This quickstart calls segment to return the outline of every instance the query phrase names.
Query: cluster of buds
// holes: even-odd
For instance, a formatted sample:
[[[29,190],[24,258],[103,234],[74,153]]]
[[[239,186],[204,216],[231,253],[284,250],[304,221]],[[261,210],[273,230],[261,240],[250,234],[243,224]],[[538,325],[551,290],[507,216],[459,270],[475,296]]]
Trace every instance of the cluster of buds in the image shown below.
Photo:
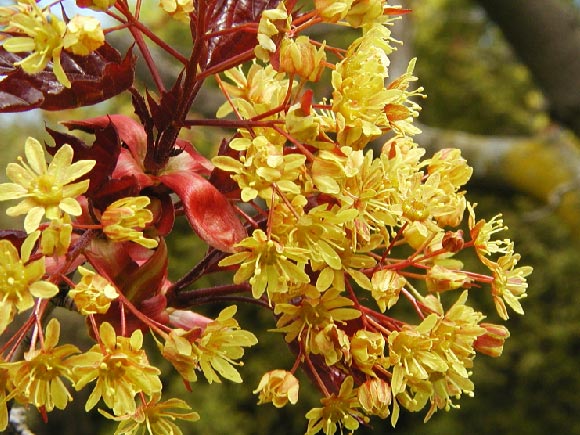
[[[261,14],[232,7],[220,12],[220,1],[161,1],[159,11],[186,23],[194,42],[189,60],[157,37],[139,18],[140,1],[133,11],[125,0],[84,2],[77,4],[106,12],[131,31],[159,89],[159,100],[131,90],[138,121],[120,114],[64,123],[67,128],[95,135],[91,147],[72,134],[48,130],[57,147],[48,149],[31,137],[25,143],[25,158],[7,166],[8,183],[0,184],[0,201],[22,200],[7,211],[9,216],[25,215],[23,231],[4,231],[0,243],[0,333],[4,333],[17,314],[33,308],[28,321],[2,346],[0,361],[0,431],[8,426],[8,406],[13,402],[37,407],[44,417],[55,408],[64,409],[73,398],[63,379],[77,390],[93,385],[85,407],[88,411],[101,402],[103,416],[119,422],[117,434],[182,432],[173,420],[195,421],[200,417],[181,399],[162,400],[161,370],[151,364],[143,343],[143,333],[152,333],[159,352],[189,385],[201,374],[210,382],[243,382],[239,370],[245,349],[258,341],[235,320],[236,305],[225,307],[214,320],[196,313],[193,306],[233,300],[255,304],[270,312],[296,360],[292,367],[266,372],[255,390],[259,401],[279,408],[299,401],[298,368],[305,371],[322,394],[320,405],[307,412],[307,434],[353,431],[375,417],[397,423],[401,408],[414,412],[427,408],[425,420],[439,410],[453,408],[461,395],[474,395],[471,371],[476,353],[499,357],[509,333],[505,326],[484,322],[486,316],[468,303],[469,292],[488,292],[500,318],[508,319],[508,307],[520,315],[531,267],[517,267],[520,258],[510,240],[495,238],[505,227],[499,215],[489,221],[479,220],[463,189],[473,172],[458,150],[443,150],[430,157],[413,140],[423,90],[414,86],[414,59],[400,78],[390,78],[388,57],[394,49],[389,25],[407,11],[380,0],[316,1],[310,12],[296,7],[294,1],[259,2]],[[103,32],[95,19],[80,16],[63,21],[31,0],[18,0],[16,5],[0,9],[0,19],[5,29],[4,52],[31,53],[14,65],[30,75],[49,69],[64,86],[73,87],[59,62],[63,49],[78,57],[90,55],[104,43]],[[181,214],[186,218],[195,234],[209,247],[205,258],[174,283],[167,278],[171,260],[165,239]],[[59,345],[60,325],[55,317],[42,329],[53,305],[60,301],[86,318],[88,332],[97,343],[84,353],[71,343]],[[212,159],[200,154],[191,143],[178,137],[181,128],[199,125],[237,128]],[[215,75],[226,100],[213,120],[187,119],[187,114],[206,76]],[[165,89],[142,34],[183,64],[183,72],[170,91]],[[347,26],[360,33],[348,47],[336,47],[300,34],[319,23]],[[211,288],[195,288],[203,275],[232,270],[232,283]],[[469,250],[489,273],[466,270],[462,260]],[[330,74],[331,95],[316,95],[320,87],[310,86]],[[398,319],[393,308],[407,305],[416,321]],[[226,46],[232,34],[240,38],[238,45]]]

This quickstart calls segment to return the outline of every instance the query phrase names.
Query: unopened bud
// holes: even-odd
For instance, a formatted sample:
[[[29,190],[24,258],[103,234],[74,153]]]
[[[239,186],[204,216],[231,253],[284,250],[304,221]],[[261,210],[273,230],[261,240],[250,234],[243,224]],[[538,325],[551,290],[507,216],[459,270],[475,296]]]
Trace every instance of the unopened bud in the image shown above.
[[[324,50],[324,46],[318,49],[313,45],[308,37],[301,36],[295,39],[284,38],[281,43],[280,48],[280,70],[289,74],[296,74],[310,81],[315,82],[319,80],[324,70],[324,64],[326,61],[326,55]]]
[[[494,357],[498,357],[502,354],[504,342],[510,335],[509,331],[505,326],[487,323],[481,323],[480,326],[485,328],[486,332],[477,338],[474,344],[475,351]]]

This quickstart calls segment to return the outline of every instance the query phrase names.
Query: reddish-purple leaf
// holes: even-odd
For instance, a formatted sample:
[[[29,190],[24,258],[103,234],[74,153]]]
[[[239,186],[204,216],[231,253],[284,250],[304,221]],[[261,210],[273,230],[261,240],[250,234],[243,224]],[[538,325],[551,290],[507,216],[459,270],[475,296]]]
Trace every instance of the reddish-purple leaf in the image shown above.
[[[210,4],[206,13],[207,33],[222,32],[237,27],[241,29],[218,34],[208,41],[206,69],[227,61],[233,57],[253,49],[257,43],[257,28],[252,30],[244,27],[243,24],[259,23],[263,10],[276,8],[280,0],[216,0]],[[235,66],[228,63],[228,68]]]
[[[209,181],[195,173],[182,171],[159,176],[160,181],[176,193],[183,202],[186,216],[191,226],[201,238],[211,246],[225,252],[232,252],[235,244],[241,241],[247,234],[234,209],[222,193],[217,190]]]
[[[135,59],[129,52],[123,59],[118,51],[106,44],[87,56],[74,55],[66,52],[61,53],[61,63],[68,78],[72,84],[71,88],[64,87],[56,78],[52,70],[52,63],[49,63],[45,70],[36,74],[28,74],[13,64],[27,57],[29,53],[10,53],[0,46],[0,75],[5,76],[0,83],[0,112],[19,112],[39,108],[47,110],[60,110],[84,106],[92,105],[110,98],[129,88],[133,84]]]
[[[147,151],[147,135],[143,127],[140,123],[129,117],[124,115],[113,114],[82,120],[67,121],[62,123],[70,129],[76,129],[90,133],[94,133],[96,130],[101,129],[112,123],[120,139],[130,150],[132,155],[141,163]]]

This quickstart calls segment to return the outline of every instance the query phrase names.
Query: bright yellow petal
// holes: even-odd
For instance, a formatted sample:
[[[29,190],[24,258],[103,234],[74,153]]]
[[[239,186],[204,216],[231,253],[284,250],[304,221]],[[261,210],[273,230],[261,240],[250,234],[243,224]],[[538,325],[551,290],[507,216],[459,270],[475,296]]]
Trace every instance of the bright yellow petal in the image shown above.
[[[66,144],[61,147],[57,151],[48,167],[48,172],[53,175],[59,180],[68,169],[71,165],[73,156],[73,150],[71,146]]]
[[[76,198],[87,190],[89,186],[89,180],[84,180],[77,183],[72,184],[68,184],[63,187],[63,197]]]
[[[32,137],[28,137],[24,145],[26,157],[31,168],[38,174],[43,174],[47,171],[47,166],[44,149],[38,140]]]
[[[24,221],[24,228],[27,233],[31,233],[37,230],[43,217],[45,213],[45,209],[41,207],[33,207],[28,213]],[[7,213],[8,215],[8,210]]]
[[[46,298],[50,298],[56,295],[59,291],[58,287],[54,284],[46,281],[38,281],[30,285],[29,289],[31,294],[36,297]]]
[[[28,193],[28,190],[18,184],[12,183],[4,183],[0,185],[0,201],[18,199],[24,196]]]
[[[9,207],[6,211],[6,215],[12,217],[18,216],[23,214],[27,214],[30,210],[36,206],[35,202],[29,198],[25,198],[25,199],[16,205],[17,206]]]
[[[60,335],[60,323],[56,318],[52,318],[47,325],[44,340],[44,349],[54,348],[58,343]]]
[[[58,180],[61,180],[62,184],[67,184],[79,178],[87,173],[92,170],[96,163],[96,160],[80,160],[67,167]]]
[[[6,173],[7,177],[15,183],[20,185],[27,189],[31,188],[31,184],[36,177],[31,171],[15,163],[9,163],[6,168]]]
[[[82,211],[82,209],[79,203],[74,199],[69,197],[70,198],[65,198],[60,202],[59,207],[62,210],[66,213],[73,216],[77,216],[81,215]]]

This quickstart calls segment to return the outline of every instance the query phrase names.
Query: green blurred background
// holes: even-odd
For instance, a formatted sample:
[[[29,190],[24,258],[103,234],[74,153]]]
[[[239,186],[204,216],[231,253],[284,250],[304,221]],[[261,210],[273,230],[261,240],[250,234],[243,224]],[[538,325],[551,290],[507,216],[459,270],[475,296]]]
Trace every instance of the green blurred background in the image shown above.
[[[507,325],[512,333],[499,360],[481,356],[476,359],[473,377],[476,387],[474,398],[463,397],[459,402],[461,408],[438,413],[426,424],[422,422],[424,414],[403,412],[395,430],[388,421],[372,420],[372,426],[361,428],[358,433],[513,435],[580,434],[580,306],[578,302],[580,250],[574,222],[580,221],[579,215],[564,216],[557,206],[545,209],[546,203],[530,190],[483,177],[468,186],[468,199],[479,204],[477,215],[488,218],[501,211],[524,264],[534,266],[527,298],[524,302],[525,317],[512,316]],[[545,112],[546,105],[541,94],[534,86],[525,66],[518,63],[499,31],[476,5],[468,0],[424,0],[406,3],[415,11],[404,19],[410,24],[404,29],[406,52],[418,57],[416,73],[429,98],[421,102],[423,109],[419,122],[430,127],[476,135],[538,137],[554,130]],[[306,426],[304,415],[311,407],[318,406],[318,397],[303,376],[299,404],[278,411],[269,405],[259,407],[252,392],[264,371],[291,367],[292,359],[281,336],[266,332],[275,325],[270,315],[253,307],[241,306],[237,314],[242,327],[257,333],[260,343],[247,351],[244,367],[240,369],[245,380],[243,384],[208,385],[201,377],[191,393],[186,393],[181,380],[153,349],[150,355],[164,369],[164,394],[182,396],[201,416],[201,421],[183,427],[184,434],[229,435],[272,434],[291,435],[304,433]],[[37,112],[24,115],[0,115],[4,146],[1,156],[4,165],[18,154],[27,134],[46,139],[43,129],[46,121],[51,128],[60,120],[117,112],[131,113],[129,101],[124,97],[89,109],[78,110],[70,114]],[[83,397],[78,395],[67,410],[51,412],[47,426],[40,422],[36,411],[30,411],[30,425],[36,434],[111,434],[115,428],[96,412],[85,414]],[[202,256],[204,247],[193,237],[184,221],[178,221],[170,240],[171,278],[178,278]],[[187,133],[196,145],[210,153],[219,144],[220,132],[199,129]],[[81,317],[64,311],[58,313],[67,319],[63,332],[73,340],[83,340]],[[220,100],[210,88],[200,101],[207,105],[196,107],[200,115],[211,116]],[[184,42],[184,36],[174,27],[159,22],[165,37],[176,44]],[[544,168],[533,176],[548,181],[554,168]],[[1,215],[0,228],[13,227],[15,222]],[[342,31],[325,36],[329,42],[345,36]],[[203,308],[209,314],[216,314],[222,307]],[[491,312],[489,301],[481,300],[487,312]],[[86,349],[91,343],[85,338],[81,348]],[[219,283],[225,277],[215,277],[213,283]],[[175,71],[168,65],[168,75]]]

